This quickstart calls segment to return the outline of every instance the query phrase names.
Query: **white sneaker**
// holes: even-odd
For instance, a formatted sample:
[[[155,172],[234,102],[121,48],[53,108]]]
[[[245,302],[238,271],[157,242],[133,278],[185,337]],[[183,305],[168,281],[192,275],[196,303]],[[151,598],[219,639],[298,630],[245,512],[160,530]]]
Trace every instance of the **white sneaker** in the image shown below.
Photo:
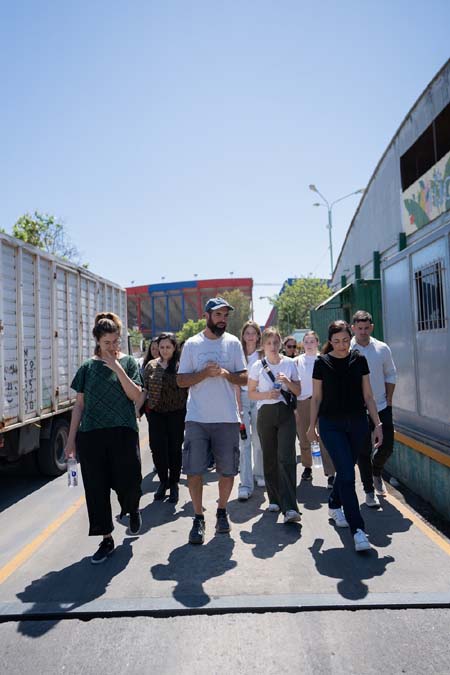
[[[345,528],[348,527],[348,523],[343,512],[342,508],[331,509],[331,507],[328,512],[329,518],[332,519],[337,527]]]
[[[265,482],[264,478],[257,478],[256,481],[256,486],[259,487],[265,487]]]
[[[366,493],[365,502],[365,504],[369,507],[373,508],[377,508],[380,506],[380,502],[378,498],[373,491],[369,493]]]
[[[248,500],[250,496],[250,492],[247,487],[239,487],[238,490],[238,500],[241,501],[246,501]]]
[[[299,512],[294,510],[289,510],[285,513],[284,520],[284,524],[294,522],[300,522],[301,520],[301,516]]]
[[[268,511],[273,512],[279,512],[280,510],[280,508],[278,504],[273,503],[269,503],[268,510]]]
[[[354,535],[354,539],[355,551],[363,551],[371,549],[371,546],[368,540],[366,533],[361,529],[357,529],[356,533]]]
[[[373,476],[373,482],[375,490],[375,493],[380,496],[385,496],[387,495],[387,491],[385,485],[381,476]]]

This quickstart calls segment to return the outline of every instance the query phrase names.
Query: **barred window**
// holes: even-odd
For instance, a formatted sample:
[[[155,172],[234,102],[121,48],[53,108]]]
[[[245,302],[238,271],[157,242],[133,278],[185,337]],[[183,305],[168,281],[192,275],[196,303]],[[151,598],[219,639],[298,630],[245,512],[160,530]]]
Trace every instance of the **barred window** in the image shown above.
[[[446,322],[444,309],[443,278],[443,266],[441,261],[437,261],[415,272],[416,299],[417,305],[417,327],[418,331],[422,331],[440,329],[446,327]]]

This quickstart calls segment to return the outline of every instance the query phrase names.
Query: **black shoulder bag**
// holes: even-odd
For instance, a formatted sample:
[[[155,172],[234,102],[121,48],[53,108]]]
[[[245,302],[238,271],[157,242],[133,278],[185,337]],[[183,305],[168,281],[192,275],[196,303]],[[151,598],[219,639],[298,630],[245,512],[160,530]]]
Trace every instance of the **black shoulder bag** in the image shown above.
[[[287,404],[288,408],[292,410],[296,410],[297,404],[297,399],[296,395],[289,391],[286,391],[281,388],[280,392]],[[267,362],[264,357],[261,362],[264,370],[273,382],[275,382],[276,378],[270,369]]]

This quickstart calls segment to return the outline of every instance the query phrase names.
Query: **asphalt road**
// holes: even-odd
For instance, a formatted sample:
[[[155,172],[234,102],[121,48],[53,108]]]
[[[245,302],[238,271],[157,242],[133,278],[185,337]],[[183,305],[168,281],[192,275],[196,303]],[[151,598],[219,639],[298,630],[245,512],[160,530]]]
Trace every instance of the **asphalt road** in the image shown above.
[[[161,675],[183,674],[217,675],[229,672],[260,675],[276,675],[280,673],[311,675],[378,675],[382,674],[447,675],[450,670],[448,647],[448,637],[450,633],[450,610],[411,610],[378,610],[309,612],[299,614],[277,613],[179,617],[160,619],[142,617],[97,619],[87,622],[68,620],[57,622],[28,621],[0,624],[1,672],[5,675],[44,673],[48,675],[87,675],[131,673],[135,675],[154,673]]]
[[[391,490],[378,512],[362,507],[373,548],[367,555],[355,555],[348,532],[335,530],[326,517],[327,492],[322,474],[315,470],[313,485],[299,482],[298,497],[303,517],[302,525],[286,526],[276,515],[267,513],[264,490],[257,490],[247,504],[238,502],[234,493],[229,505],[232,535],[215,535],[213,526],[217,484],[215,474],[208,474],[205,489],[207,536],[204,547],[191,547],[186,542],[192,514],[186,486],[182,485],[178,506],[153,502],[153,494],[157,486],[146,445],[146,426],[141,424],[144,474],[143,529],[140,537],[129,537],[125,523],[117,523],[114,535],[118,549],[105,565],[93,567],[88,560],[98,542],[87,536],[87,522],[82,487],[68,490],[64,476],[53,480],[42,479],[29,462],[0,475],[0,675],[71,673],[221,673],[231,669],[246,673],[358,674],[403,673],[449,675],[448,636],[450,632],[450,544],[409,508],[399,491]]]

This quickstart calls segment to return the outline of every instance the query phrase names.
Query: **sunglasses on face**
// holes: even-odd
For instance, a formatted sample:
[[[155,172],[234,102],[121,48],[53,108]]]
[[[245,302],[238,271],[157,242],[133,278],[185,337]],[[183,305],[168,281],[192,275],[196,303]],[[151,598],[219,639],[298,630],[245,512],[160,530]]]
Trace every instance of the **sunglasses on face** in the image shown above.
[[[295,349],[296,347],[296,345],[294,344],[290,344],[286,345],[286,348],[291,349]]]

